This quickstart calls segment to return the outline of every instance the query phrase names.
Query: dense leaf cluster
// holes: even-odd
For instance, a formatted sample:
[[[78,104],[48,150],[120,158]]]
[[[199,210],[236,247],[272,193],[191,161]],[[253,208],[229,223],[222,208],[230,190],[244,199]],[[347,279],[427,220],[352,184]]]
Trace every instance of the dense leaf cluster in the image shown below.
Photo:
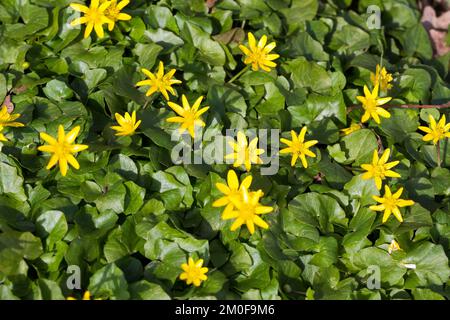
[[[361,119],[362,108],[346,109],[354,105],[380,60],[394,78],[390,104],[439,104],[449,102],[449,54],[436,59],[414,0],[221,0],[210,9],[203,0],[133,0],[124,11],[134,18],[119,24],[101,40],[93,36],[83,40],[83,30],[68,24],[76,15],[66,0],[1,0],[0,9],[0,101],[10,99],[26,128],[8,128],[0,155],[0,299],[60,299],[89,290],[94,297],[106,299],[222,298],[249,299],[449,299],[450,209],[450,139],[440,141],[442,164],[438,164],[435,145],[423,141],[418,125],[427,125],[430,113],[436,119],[449,110],[390,108],[391,117],[345,136],[338,131]],[[318,158],[308,158],[309,168],[291,167],[289,157],[280,157],[280,170],[273,176],[260,175],[260,166],[252,166],[253,188],[264,191],[263,203],[275,209],[265,217],[271,228],[250,234],[246,229],[230,232],[231,221],[221,220],[222,209],[211,205],[221,194],[214,185],[225,180],[229,164],[173,164],[169,153],[177,143],[170,135],[177,126],[164,120],[173,114],[161,94],[146,98],[145,91],[134,85],[143,78],[140,68],[155,69],[160,61],[177,70],[177,101],[184,93],[191,102],[203,94],[209,110],[204,116],[203,146],[225,137],[226,129],[279,129],[283,138],[307,125],[309,138],[320,141],[314,148]],[[362,180],[360,166],[371,161],[373,150],[392,149],[392,159],[401,161],[395,170],[402,176],[388,182],[393,189],[403,186],[407,197],[416,203],[405,211],[403,224],[392,218],[382,225],[381,215],[369,209],[379,192],[372,180]],[[40,131],[55,136],[59,124],[68,129],[78,125],[82,128],[79,139],[90,148],[77,156],[81,170],[70,170],[66,177],[45,168],[49,158],[36,149],[41,144]],[[226,83],[244,67],[239,47],[249,31],[277,42],[278,66],[270,72],[250,70],[231,84]],[[210,271],[201,287],[193,289],[178,279],[188,257],[203,258]],[[135,111],[142,122],[135,136],[117,138],[110,126],[114,124],[114,114]],[[81,289],[73,291],[67,287],[68,267],[77,265],[81,271]],[[381,29],[369,29],[367,7],[374,4],[381,9]],[[380,288],[368,287],[374,266],[379,268]],[[389,254],[388,246],[394,238],[402,249]]]

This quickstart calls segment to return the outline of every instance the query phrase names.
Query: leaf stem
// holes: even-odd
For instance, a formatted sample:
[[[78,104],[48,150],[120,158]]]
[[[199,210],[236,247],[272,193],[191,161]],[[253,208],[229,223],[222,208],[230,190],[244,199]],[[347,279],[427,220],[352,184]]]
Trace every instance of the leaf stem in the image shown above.
[[[245,72],[249,69],[250,65],[248,65],[245,67],[237,74],[231,79],[226,83],[229,84],[230,84],[236,80]]]
[[[440,141],[439,139],[436,145],[437,157],[438,166],[440,169],[441,165],[441,156],[440,145]]]

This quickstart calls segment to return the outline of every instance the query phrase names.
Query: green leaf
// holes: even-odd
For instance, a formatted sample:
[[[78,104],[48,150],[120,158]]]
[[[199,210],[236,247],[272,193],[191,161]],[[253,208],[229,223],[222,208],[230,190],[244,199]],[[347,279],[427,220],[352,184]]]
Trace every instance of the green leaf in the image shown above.
[[[292,60],[286,64],[286,70],[291,73],[291,78],[295,85],[308,88],[314,92],[321,93],[328,93],[332,85],[331,79],[326,70],[326,69],[314,62],[307,61],[303,56],[294,60]]]
[[[73,95],[73,91],[69,88],[65,82],[55,79],[47,83],[43,90],[46,96],[50,99],[52,99],[56,101],[60,101],[71,98]]]
[[[63,238],[66,234],[68,230],[68,225],[64,213],[60,211],[46,211],[39,216],[36,221],[38,231],[41,237],[46,238],[46,243],[49,249],[53,248],[54,244]]]
[[[130,298],[134,300],[170,300],[170,296],[166,293],[160,285],[146,281],[147,280],[142,280],[138,282],[132,283],[129,287],[131,297]]]
[[[311,192],[311,193],[300,194],[291,201],[288,206],[290,212],[291,212],[295,215],[297,219],[306,224],[316,227],[322,232],[333,232],[334,228],[334,225],[343,226],[347,225],[348,220],[345,216],[345,213],[336,200],[329,196]]]
[[[448,259],[442,247],[443,246],[433,244],[429,242],[424,242],[416,245],[412,250],[407,253],[407,257],[401,262],[404,264],[414,264],[416,267],[409,272],[405,284],[405,288],[428,287],[432,285],[440,285],[448,281],[450,274],[450,268],[448,264]]]
[[[23,258],[31,260],[37,259],[43,252],[41,240],[29,232],[6,231],[0,234],[0,272],[7,275],[11,274],[15,274]]]
[[[131,296],[128,291],[128,285],[125,279],[123,272],[113,263],[108,264],[94,273],[90,279],[88,288],[92,295],[96,297],[107,298],[114,300],[118,300],[127,299]]]
[[[345,153],[346,161],[343,163],[353,163],[354,166],[359,166],[362,164],[371,162],[374,150],[377,150],[377,140],[375,136],[371,130],[365,129],[361,129],[351,134],[346,136],[342,139],[341,148]]]
[[[289,31],[291,32],[301,26],[304,21],[311,20],[316,16],[318,9],[319,4],[317,0],[293,0],[289,8],[281,9],[280,11],[284,16],[289,27]]]

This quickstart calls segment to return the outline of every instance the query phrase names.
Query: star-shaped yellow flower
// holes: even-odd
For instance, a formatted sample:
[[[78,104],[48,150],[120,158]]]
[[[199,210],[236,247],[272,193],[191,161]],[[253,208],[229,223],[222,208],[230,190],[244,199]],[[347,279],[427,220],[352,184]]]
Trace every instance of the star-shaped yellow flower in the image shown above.
[[[188,285],[192,284],[198,288],[201,284],[201,282],[207,280],[206,272],[207,273],[209,268],[203,267],[203,259],[198,259],[200,260],[194,261],[190,256],[187,263],[183,263],[181,266],[184,272],[181,273],[179,277],[181,281],[182,280],[186,281],[187,286]]]
[[[68,164],[69,164],[76,169],[80,167],[78,162],[72,154],[80,152],[87,149],[89,147],[87,145],[77,144],[73,144],[80,131],[80,127],[78,126],[74,127],[66,136],[63,125],[59,125],[58,130],[58,135],[57,139],[43,132],[40,133],[40,137],[46,142],[50,145],[39,146],[37,150],[44,152],[53,153],[53,154],[46,168],[49,170],[59,162],[59,166],[62,176],[66,176],[68,169]]]
[[[105,11],[105,16],[111,20],[111,21],[108,25],[108,30],[111,31],[113,30],[116,22],[119,21],[127,21],[133,18],[129,15],[121,12],[122,9],[127,6],[130,2],[129,0],[123,0],[118,3],[117,4],[117,0],[101,0],[100,3],[102,4],[109,1],[111,2],[109,6]]]
[[[367,86],[364,86],[364,92],[365,96],[356,96],[357,100],[361,102],[365,112],[362,117],[361,122],[366,122],[372,117],[378,125],[380,123],[380,116],[386,118],[390,118],[390,113],[384,109],[379,106],[386,104],[393,98],[389,97],[380,98],[378,97],[379,89],[379,85],[376,85],[371,93]]]
[[[264,34],[256,45],[256,40],[253,34],[250,31],[248,34],[248,40],[249,48],[243,45],[239,45],[239,47],[246,56],[244,63],[248,65],[252,64],[251,65],[253,70],[256,71],[260,68],[268,72],[273,68],[276,67],[276,63],[272,61],[280,57],[278,54],[269,54],[276,46],[276,42],[272,42],[266,46],[267,40],[267,36]]]
[[[376,205],[370,206],[370,209],[376,211],[383,211],[384,209],[384,214],[382,219],[382,223],[386,222],[392,213],[396,217],[399,222],[404,222],[399,208],[407,206],[412,206],[414,203],[414,201],[410,200],[399,199],[403,191],[403,188],[400,188],[396,193],[392,194],[389,186],[385,185],[385,193],[383,197],[373,196],[373,199],[380,203],[380,205]]]
[[[269,226],[259,215],[269,213],[273,211],[273,208],[269,206],[263,206],[258,202],[263,194],[261,190],[254,192],[249,192],[245,186],[242,186],[240,190],[241,194],[241,198],[237,200],[233,198],[233,203],[235,208],[233,210],[223,214],[222,219],[226,220],[231,219],[236,219],[229,230],[234,231],[238,228],[245,223],[250,233],[253,234],[255,230],[255,225],[267,230]]]
[[[393,81],[393,79],[392,74],[388,73],[385,67],[382,67],[378,64],[377,64],[375,73],[371,73],[370,78],[372,83],[374,87],[378,85],[380,86],[381,90],[386,92],[390,89],[392,88],[392,84],[389,83]]]
[[[0,141],[8,141],[8,139],[3,135],[5,134],[1,133],[4,129],[6,127],[24,127],[23,123],[18,122],[14,121],[22,115],[20,114],[10,114],[7,109],[6,105],[3,105],[0,111]]]
[[[349,126],[351,127],[345,128],[340,130],[341,134],[345,136],[350,134],[361,129],[362,127],[362,125],[358,123],[353,123]]]
[[[71,22],[71,26],[75,26],[81,24],[86,24],[86,30],[85,28],[84,38],[88,38],[94,28],[96,33],[99,38],[104,38],[104,31],[102,25],[106,23],[111,24],[114,22],[105,16],[105,10],[110,6],[111,2],[107,1],[100,5],[98,0],[92,0],[89,7],[81,4],[75,3],[71,3],[70,7],[77,11],[84,13],[84,16],[79,18],[75,19]]]
[[[234,160],[234,167],[239,167],[244,165],[247,171],[251,171],[251,164],[263,164],[262,160],[259,156],[264,153],[264,149],[258,149],[257,146],[258,142],[258,138],[254,138],[249,144],[247,138],[243,132],[239,131],[237,135],[237,143],[233,141],[229,141],[229,145],[232,147],[235,152],[225,156],[225,159],[230,159]]]
[[[116,112],[115,117],[119,125],[120,126],[112,126],[111,128],[116,131],[117,131],[116,136],[129,136],[134,134],[136,129],[138,128],[141,123],[141,120],[140,120],[136,122],[136,111],[133,111],[132,115],[131,115],[127,112],[126,112],[124,117],[117,113]]]
[[[443,114],[441,118],[437,124],[433,116],[429,115],[429,119],[430,125],[429,127],[421,126],[418,128],[426,133],[428,133],[423,137],[423,141],[433,141],[433,144],[437,144],[439,140],[445,139],[450,137],[450,123],[446,124],[446,118],[444,114]]]
[[[91,300],[91,293],[89,291],[85,291],[85,293],[83,295],[82,300]],[[67,300],[77,300],[76,298],[69,296],[71,297],[67,297]]]
[[[281,138],[280,141],[289,146],[279,151],[281,154],[292,153],[291,166],[295,166],[298,158],[300,158],[304,168],[308,168],[308,164],[305,156],[314,157],[317,155],[308,149],[313,146],[319,142],[316,140],[304,141],[307,130],[306,126],[301,129],[298,137],[295,131],[291,130],[292,141],[287,139]]]
[[[220,198],[213,203],[213,207],[220,207],[227,206],[223,212],[222,216],[226,215],[234,209],[233,201],[239,201],[241,197],[241,189],[244,187],[249,190],[252,180],[252,176],[250,175],[245,178],[239,186],[239,180],[234,170],[229,170],[227,177],[227,185],[222,183],[216,183],[216,188],[222,192],[224,196]]]
[[[175,103],[169,101],[168,103],[169,107],[175,111],[179,116],[173,117],[166,119],[167,122],[176,123],[181,123],[179,130],[181,134],[187,130],[190,134],[192,138],[195,138],[195,127],[198,126],[203,127],[207,124],[201,119],[201,115],[207,111],[210,107],[205,107],[199,110],[200,105],[204,97],[203,96],[199,97],[191,107],[185,95],[182,95],[182,103],[183,107]]]
[[[386,149],[379,159],[377,150],[374,150],[373,155],[372,164],[361,164],[362,169],[368,171],[362,175],[362,178],[366,180],[374,178],[377,189],[380,190],[382,186],[382,181],[387,177],[392,177],[397,178],[401,177],[399,174],[391,170],[394,167],[399,163],[399,161],[395,161],[387,163],[390,155],[390,149]]]
[[[392,254],[392,252],[396,251],[401,250],[401,249],[397,241],[396,240],[392,240],[388,247],[388,253],[391,254]]]
[[[143,67],[141,71],[150,79],[140,81],[135,85],[140,86],[150,86],[149,90],[146,92],[146,96],[150,96],[156,92],[161,92],[167,101],[169,97],[167,90],[173,95],[175,95],[175,91],[172,87],[173,84],[178,84],[182,82],[176,79],[172,79],[176,71],[175,69],[171,69],[168,73],[164,75],[164,65],[162,61],[160,61],[158,70],[156,75]]]

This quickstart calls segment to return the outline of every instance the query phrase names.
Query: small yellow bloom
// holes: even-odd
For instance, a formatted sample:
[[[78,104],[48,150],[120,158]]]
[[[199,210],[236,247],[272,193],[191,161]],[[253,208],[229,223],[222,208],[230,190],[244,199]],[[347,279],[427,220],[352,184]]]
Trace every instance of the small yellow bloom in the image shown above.
[[[223,212],[222,216],[226,216],[228,213],[234,209],[233,201],[239,201],[241,198],[241,189],[244,187],[249,190],[252,180],[252,176],[247,176],[239,186],[239,180],[234,170],[229,170],[227,177],[227,185],[222,183],[216,183],[216,188],[224,194],[224,196],[220,198],[213,203],[213,207],[220,207],[227,206]]]
[[[91,300],[91,295],[89,291],[85,291],[85,293],[83,295],[82,300]],[[72,297],[68,297],[67,300],[77,300],[76,298]]]
[[[39,145],[38,150],[44,152],[53,153],[53,154],[46,168],[49,170],[58,163],[62,176],[66,176],[68,169],[68,164],[69,164],[76,169],[80,167],[78,162],[72,154],[80,152],[87,149],[89,147],[87,145],[77,144],[73,144],[80,131],[80,127],[78,126],[74,127],[66,136],[63,125],[59,125],[58,130],[58,135],[57,139],[43,132],[40,133],[40,137],[46,142],[50,144],[46,145],[40,146]]]
[[[182,82],[176,79],[172,79],[176,71],[175,69],[171,69],[168,73],[164,75],[164,65],[162,61],[160,61],[158,70],[156,75],[144,68],[140,69],[144,74],[150,78],[146,80],[140,81],[135,85],[140,86],[150,86],[149,90],[146,92],[146,96],[150,96],[156,92],[161,92],[167,101],[169,99],[168,91],[173,95],[175,95],[175,91],[172,87],[173,84],[178,84]]]
[[[239,167],[243,164],[248,172],[251,170],[251,164],[263,164],[262,160],[259,156],[264,153],[264,149],[258,149],[257,146],[258,142],[258,138],[254,138],[249,144],[247,138],[243,132],[239,131],[237,135],[237,143],[233,141],[229,141],[229,145],[232,147],[235,152],[225,156],[225,159],[230,159],[234,160],[234,167]]]
[[[238,200],[232,198],[235,209],[223,214],[222,219],[227,220],[232,219],[236,219],[229,230],[234,231],[238,228],[245,223],[250,233],[253,234],[255,230],[255,224],[260,227],[264,229],[268,229],[269,225],[265,221],[258,216],[260,215],[269,213],[273,211],[273,208],[269,206],[263,206],[258,202],[263,194],[261,190],[254,192],[249,192],[245,186],[241,186],[241,198]]]
[[[392,84],[389,83],[393,81],[393,79],[392,74],[388,73],[385,67],[381,68],[379,64],[377,64],[376,69],[376,73],[371,73],[370,78],[372,83],[374,87],[378,85],[380,86],[381,90],[386,92],[387,91],[392,88]]]
[[[386,104],[393,98],[389,97],[379,98],[378,95],[379,89],[379,85],[376,85],[371,93],[366,85],[364,88],[364,92],[365,96],[356,96],[357,100],[361,102],[364,109],[365,109],[365,113],[362,117],[361,122],[366,122],[372,117],[378,125],[380,122],[380,116],[386,118],[390,118],[390,113],[384,109],[379,106]]]
[[[119,21],[127,21],[133,18],[129,15],[121,12],[122,9],[127,6],[130,2],[129,0],[124,0],[117,3],[117,0],[112,0],[109,2],[111,2],[109,6],[105,11],[104,13],[106,17],[110,19],[111,21],[108,25],[108,30],[111,31],[113,30],[116,22]],[[99,4],[102,4],[109,1],[110,0],[101,0]]]
[[[370,206],[370,209],[376,211],[383,211],[384,209],[384,214],[382,219],[382,223],[386,222],[392,213],[396,217],[399,222],[403,222],[403,219],[399,209],[399,207],[411,206],[414,205],[414,201],[401,199],[400,198],[404,188],[400,188],[396,193],[392,194],[389,186],[385,185],[385,193],[383,197],[373,196],[373,199],[380,203],[380,205],[376,205]]]
[[[210,107],[205,107],[199,110],[198,110],[203,99],[203,96],[199,97],[191,107],[185,95],[182,95],[182,103],[183,107],[175,103],[169,101],[168,103],[169,107],[175,111],[179,116],[171,117],[166,120],[167,122],[176,123],[182,123],[179,129],[181,134],[187,130],[190,134],[192,138],[195,138],[195,126],[199,126],[203,127],[207,124],[201,119],[201,115],[207,111]]]
[[[179,277],[181,281],[182,280],[186,281],[187,285],[194,284],[194,286],[199,287],[202,281],[208,280],[206,274],[208,272],[208,268],[202,266],[204,261],[201,259],[194,261],[190,256],[187,263],[183,263],[181,266],[184,272],[181,273]]]
[[[136,129],[138,128],[142,121],[140,120],[136,122],[136,111],[133,111],[132,115],[131,115],[127,112],[125,113],[125,117],[124,117],[117,113],[116,112],[115,117],[119,125],[120,126],[112,126],[111,128],[116,131],[117,131],[116,136],[129,136],[134,134]]]
[[[304,168],[308,168],[308,162],[307,164],[306,156],[315,158],[317,155],[308,149],[313,146],[319,142],[316,140],[304,141],[307,130],[306,126],[301,129],[301,130],[298,136],[296,135],[295,131],[291,130],[292,141],[287,139],[281,138],[280,141],[288,146],[287,148],[280,150],[281,154],[292,153],[291,166],[295,166],[298,158],[300,158]]]
[[[17,119],[22,115],[20,114],[11,114],[9,113],[6,105],[3,105],[0,111],[0,126],[5,127],[24,127],[24,124],[14,121]]]
[[[388,248],[388,253],[391,254],[392,254],[392,252],[396,251],[401,250],[401,249],[397,241],[393,240],[392,240]]]
[[[106,9],[110,6],[111,2],[109,1],[105,1],[100,5],[98,0],[92,0],[89,7],[81,4],[75,3],[71,3],[70,6],[75,10],[84,13],[84,16],[73,20],[71,23],[71,26],[75,26],[81,24],[86,24],[86,30],[85,28],[84,38],[88,38],[94,28],[96,33],[99,38],[104,38],[104,33],[102,25],[106,23],[110,24],[114,22],[107,17],[106,17],[105,13]]]
[[[255,71],[259,70],[259,67],[265,71],[270,72],[271,68],[276,67],[276,64],[272,60],[279,58],[279,54],[269,54],[276,46],[276,42],[272,42],[266,46],[267,40],[267,36],[265,35],[262,36],[257,45],[256,44],[256,40],[253,34],[250,31],[248,34],[248,40],[249,48],[243,45],[239,45],[239,47],[246,56],[244,63],[248,65],[252,64],[252,69]]]
[[[10,114],[7,109],[6,105],[3,105],[0,111],[0,141],[8,141],[8,139],[3,135],[5,134],[1,133],[4,129],[6,127],[24,127],[23,123],[18,122],[14,121],[22,115],[20,114]]]
[[[437,141],[450,137],[450,123],[446,124],[446,118],[444,114],[443,114],[441,118],[437,124],[435,120],[430,114],[429,117],[430,127],[420,126],[418,128],[426,133],[428,133],[423,137],[423,141],[430,141],[432,140],[435,145],[439,142]]]
[[[382,186],[382,181],[387,177],[392,177],[397,178],[401,177],[399,174],[391,170],[394,167],[399,163],[399,161],[395,161],[387,163],[390,155],[390,149],[386,149],[379,159],[377,150],[374,150],[373,155],[373,159],[371,164],[362,164],[361,168],[368,171],[362,175],[362,178],[366,180],[374,178],[377,189],[380,190]]]
[[[361,129],[362,127],[362,125],[358,123],[353,123],[349,126],[351,127],[345,128],[340,130],[341,134],[345,136],[350,134]]]
[[[4,130],[4,127],[0,126],[0,141],[5,142],[9,140],[4,136],[5,135],[1,132]]]

